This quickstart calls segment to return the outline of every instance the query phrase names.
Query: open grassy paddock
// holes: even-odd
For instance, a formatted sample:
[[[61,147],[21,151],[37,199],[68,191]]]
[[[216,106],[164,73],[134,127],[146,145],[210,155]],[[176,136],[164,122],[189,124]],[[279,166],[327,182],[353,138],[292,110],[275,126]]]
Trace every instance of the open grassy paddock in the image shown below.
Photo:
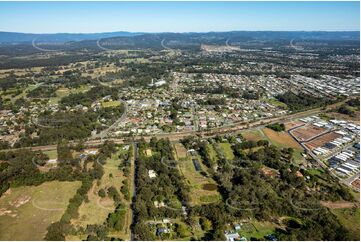
[[[221,198],[219,192],[216,190],[207,190],[202,187],[206,184],[216,184],[212,178],[203,176],[200,171],[196,171],[192,161],[191,157],[186,158],[188,159],[183,159],[179,164],[180,169],[191,189],[190,196],[191,194],[191,201],[193,205],[203,204],[208,203],[217,202]],[[204,172],[208,169],[199,161],[201,167]],[[197,159],[200,161],[200,158]]]
[[[56,96],[49,99],[49,103],[52,104],[57,104],[62,98],[71,94],[75,94],[85,92],[89,90],[90,90],[91,87],[87,85],[83,85],[77,88],[69,89],[70,88],[61,87],[55,91],[56,95]]]
[[[265,128],[261,130],[259,129],[247,131],[241,133],[243,137],[247,140],[251,140],[255,141],[262,140],[268,140],[271,144],[276,146],[279,148],[293,148],[294,152],[293,157],[296,163],[299,164],[303,162],[304,161],[304,157],[302,156],[303,150],[303,148],[286,132],[280,132],[272,131],[274,130],[267,128]]]
[[[346,209],[330,209],[331,212],[336,215],[340,223],[348,229],[352,235],[354,240],[359,240],[360,238],[360,208],[348,208]]]
[[[257,129],[253,130],[250,130],[241,132],[242,136],[247,140],[254,140],[252,141],[264,140],[268,138],[265,136],[261,130]]]
[[[224,155],[227,160],[234,160],[235,156],[234,157],[233,151],[231,147],[231,144],[229,143],[220,143],[218,144],[217,144],[221,149],[222,150]]]
[[[48,158],[50,159],[57,159],[57,150],[55,149],[53,150],[48,150],[42,152],[50,157]]]
[[[102,102],[102,106],[103,108],[112,107],[116,107],[121,105],[121,102],[118,100],[114,100],[116,101],[104,101]]]
[[[72,220],[72,224],[77,227],[81,227],[85,228],[89,224],[102,224],[106,221],[108,214],[114,212],[115,208],[114,201],[107,196],[105,198],[101,198],[98,194],[99,190],[103,188],[106,192],[109,187],[113,186],[119,191],[122,185],[123,180],[128,179],[123,175],[123,171],[119,170],[118,167],[122,161],[122,160],[118,158],[119,154],[125,151],[120,147],[117,152],[113,154],[111,158],[106,160],[106,162],[103,166],[104,174],[99,182],[94,180],[92,187],[88,193],[89,202],[83,202],[78,211],[79,212],[79,216],[76,220]],[[124,227],[122,231],[111,231],[111,235],[125,240],[129,239],[129,228],[131,221],[131,217],[130,202],[126,201],[121,193],[119,193],[122,198],[122,203],[126,205],[127,210]],[[81,235],[76,238],[72,236],[66,239],[73,240],[80,240],[84,238]],[[127,184],[132,184],[129,180]]]
[[[44,183],[38,186],[25,186],[9,189],[0,199],[0,240],[42,240],[46,234],[47,228],[50,224],[59,220],[63,214],[68,205],[69,200],[75,195],[77,189],[81,186],[81,182],[65,182],[53,181]]]

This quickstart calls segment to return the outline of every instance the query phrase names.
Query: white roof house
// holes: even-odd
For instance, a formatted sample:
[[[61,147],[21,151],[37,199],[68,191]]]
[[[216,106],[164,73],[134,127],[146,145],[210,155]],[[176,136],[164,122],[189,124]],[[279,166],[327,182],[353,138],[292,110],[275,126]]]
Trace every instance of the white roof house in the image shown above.
[[[155,178],[157,175],[155,171],[154,170],[150,170],[149,169],[148,174],[150,178]]]

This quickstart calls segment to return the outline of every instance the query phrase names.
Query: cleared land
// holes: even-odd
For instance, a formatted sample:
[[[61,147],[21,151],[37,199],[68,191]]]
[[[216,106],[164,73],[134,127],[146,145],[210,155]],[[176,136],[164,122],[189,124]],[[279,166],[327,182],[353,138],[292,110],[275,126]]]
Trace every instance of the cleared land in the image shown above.
[[[326,131],[326,129],[312,125],[313,124],[306,124],[306,125],[295,129],[291,131],[290,131],[293,135],[299,141],[306,141],[311,139],[321,134]]]
[[[308,148],[312,150],[318,147],[321,147],[327,143],[328,143],[340,137],[341,137],[341,135],[334,132],[332,132],[323,135],[309,142],[305,143],[305,144]]]
[[[90,90],[91,87],[87,85],[83,85],[77,88],[73,88],[71,89],[63,87],[62,87],[56,90],[56,96],[49,99],[49,103],[52,104],[57,104],[62,98],[71,94],[73,94],[82,93],[87,91]]]
[[[302,125],[306,123],[299,121],[293,121],[291,122],[286,122],[285,125],[285,130],[287,131],[295,127],[301,126]]]
[[[49,156],[49,159],[57,159],[57,150],[55,149],[53,150],[43,151],[43,153]]]
[[[187,157],[187,149],[180,143],[176,143],[174,146],[176,154],[178,158],[178,159],[182,159]]]
[[[301,146],[286,132],[277,132],[271,129],[267,128],[266,128],[262,130],[264,131],[263,132],[271,142],[273,144],[279,147],[289,147],[293,148],[297,150],[303,150]]]
[[[360,189],[360,179],[356,179],[350,184],[357,189]]]
[[[243,236],[247,238],[247,240],[250,240],[250,238],[256,238],[260,240],[264,240],[264,236],[268,235],[269,234],[273,234],[277,226],[276,224],[269,222],[251,221],[247,223],[243,223],[241,226],[241,230],[239,232],[240,236]]]
[[[267,128],[262,129],[264,130],[255,129],[257,130],[247,131],[242,133],[242,136],[247,140],[251,140],[255,141],[262,140],[268,140],[271,144],[276,146],[280,148],[293,148],[294,150],[293,158],[297,164],[301,163],[304,159],[302,155],[303,149],[287,132],[280,132],[272,131],[274,130]]]
[[[251,140],[255,141],[268,139],[266,137],[261,130],[257,129],[256,129],[254,130],[253,130],[241,132],[242,136],[247,140]]]
[[[68,205],[69,200],[75,195],[76,191],[80,186],[82,182],[64,182],[54,181],[44,183],[38,186],[27,186],[12,188],[5,193],[0,199],[0,240],[43,240],[47,230],[47,228],[50,224],[59,220]]]
[[[112,107],[116,107],[121,105],[121,102],[117,100],[115,101],[108,101],[102,102],[102,106],[103,108]]]

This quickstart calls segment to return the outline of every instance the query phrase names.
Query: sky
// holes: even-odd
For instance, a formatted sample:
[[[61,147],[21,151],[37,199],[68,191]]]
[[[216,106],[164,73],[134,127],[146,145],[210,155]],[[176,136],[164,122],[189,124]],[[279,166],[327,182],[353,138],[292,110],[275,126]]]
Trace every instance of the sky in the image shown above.
[[[258,31],[262,30],[281,31],[360,31],[360,2],[353,2],[0,2],[0,31],[35,33],[87,33],[121,31],[142,32],[199,32],[245,30]]]

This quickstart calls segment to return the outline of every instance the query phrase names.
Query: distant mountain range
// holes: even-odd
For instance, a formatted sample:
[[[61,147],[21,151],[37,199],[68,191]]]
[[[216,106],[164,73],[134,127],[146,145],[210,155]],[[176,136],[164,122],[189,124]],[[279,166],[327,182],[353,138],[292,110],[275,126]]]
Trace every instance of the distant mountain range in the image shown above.
[[[75,42],[87,40],[94,40],[119,37],[122,39],[141,41],[164,39],[179,39],[177,40],[186,39],[193,39],[210,41],[212,39],[226,39],[230,38],[240,40],[279,40],[281,39],[286,40],[295,38],[299,39],[316,40],[360,40],[360,31],[342,31],[338,32],[328,31],[250,31],[211,32],[203,33],[152,33],[117,31],[117,32],[93,33],[67,33],[45,34],[20,33],[12,32],[0,32],[0,44],[28,43],[33,41],[50,42]]]
[[[31,42],[34,40],[38,40],[52,42],[68,42],[73,41],[92,40],[104,38],[115,37],[129,37],[142,34],[144,33],[140,33],[121,31],[117,32],[95,33],[67,33],[45,34],[19,33],[15,32],[0,32],[0,43],[22,43]]]

